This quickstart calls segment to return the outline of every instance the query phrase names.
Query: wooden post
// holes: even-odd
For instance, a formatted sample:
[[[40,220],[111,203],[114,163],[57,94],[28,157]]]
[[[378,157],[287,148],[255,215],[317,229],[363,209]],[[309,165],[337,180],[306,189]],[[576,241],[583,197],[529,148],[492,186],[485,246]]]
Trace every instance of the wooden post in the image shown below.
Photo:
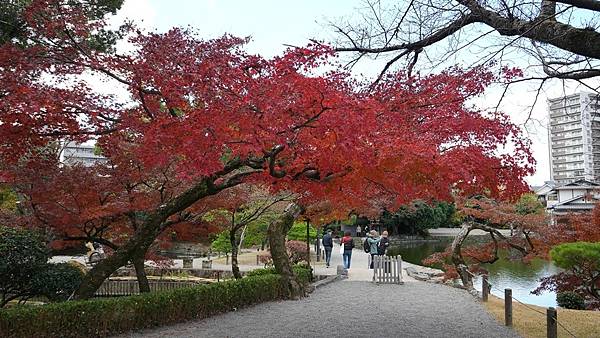
[[[398,272],[400,284],[403,284],[402,266],[402,259],[401,255],[399,255],[397,256]]]
[[[226,265],[230,264],[229,263],[229,256],[227,252],[226,254]]]
[[[487,275],[483,275],[482,282],[482,300],[483,302],[487,302],[488,301],[489,287],[488,281],[488,277]]]
[[[220,272],[222,272],[218,270],[217,273],[217,281],[220,282]]]
[[[557,310],[553,307],[549,307],[547,310],[547,337],[550,338],[557,338]]]
[[[505,325],[508,326],[512,326],[512,289],[507,288],[506,290],[505,288]]]
[[[259,256],[257,253],[256,258],[256,265],[259,265]]]

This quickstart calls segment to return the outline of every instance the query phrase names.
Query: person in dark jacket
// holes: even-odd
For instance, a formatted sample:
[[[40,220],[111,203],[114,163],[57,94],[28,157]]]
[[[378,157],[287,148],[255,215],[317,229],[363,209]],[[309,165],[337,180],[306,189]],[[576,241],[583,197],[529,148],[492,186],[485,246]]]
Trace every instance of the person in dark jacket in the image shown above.
[[[378,245],[378,254],[381,255],[385,255],[386,251],[389,246],[388,232],[383,230],[380,241]]]
[[[341,241],[341,245],[343,246],[343,258],[344,268],[349,270],[351,261],[352,251],[354,247],[354,242],[352,237],[350,231],[346,231]]]
[[[323,237],[322,241],[325,252],[326,267],[329,267],[330,265],[331,256],[333,245],[332,231],[328,230],[326,234]]]

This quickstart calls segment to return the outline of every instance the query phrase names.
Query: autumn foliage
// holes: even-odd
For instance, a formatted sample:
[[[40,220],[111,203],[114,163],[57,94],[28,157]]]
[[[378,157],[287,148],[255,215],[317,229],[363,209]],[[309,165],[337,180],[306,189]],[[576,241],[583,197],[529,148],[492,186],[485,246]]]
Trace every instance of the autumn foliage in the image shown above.
[[[65,238],[98,236],[115,243],[115,253],[92,270],[84,284],[95,285],[130,258],[144,254],[158,237],[174,226],[189,225],[201,234],[209,231],[194,222],[205,209],[204,198],[244,182],[269,184],[272,192],[287,191],[298,193],[298,203],[308,205],[327,201],[331,214],[347,215],[350,210],[378,207],[394,208],[418,198],[448,200],[452,192],[467,194],[485,192],[498,199],[513,198],[526,189],[523,178],[534,170],[528,141],[503,112],[481,112],[467,102],[483,93],[488,84],[505,78],[484,66],[466,71],[455,68],[431,76],[409,76],[403,72],[392,74],[374,86],[356,79],[339,66],[330,47],[315,43],[289,50],[269,60],[243,51],[246,40],[230,36],[205,41],[193,31],[175,28],[165,33],[143,33],[127,25],[120,30],[128,38],[130,50],[118,53],[112,49],[97,49],[89,40],[105,23],[101,20],[89,21],[83,12],[61,0],[34,0],[24,12],[28,38],[36,44],[20,45],[9,41],[0,46],[0,175],[26,197],[29,222],[51,228]],[[108,161],[92,167],[69,167],[58,164],[56,148],[68,141],[80,142],[93,138]],[[89,296],[93,286],[82,288],[78,295]]]

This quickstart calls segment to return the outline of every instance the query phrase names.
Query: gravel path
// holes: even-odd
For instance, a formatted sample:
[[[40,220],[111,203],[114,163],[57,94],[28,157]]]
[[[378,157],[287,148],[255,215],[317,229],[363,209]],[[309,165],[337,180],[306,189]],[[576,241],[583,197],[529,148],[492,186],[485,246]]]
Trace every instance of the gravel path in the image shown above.
[[[410,282],[403,285],[376,285],[369,282],[344,280],[332,283],[318,289],[308,297],[297,301],[284,301],[264,303],[252,307],[202,320],[133,333],[122,337],[323,337],[519,337],[514,331],[503,326],[494,320],[474,298],[465,291],[441,285],[419,282]]]

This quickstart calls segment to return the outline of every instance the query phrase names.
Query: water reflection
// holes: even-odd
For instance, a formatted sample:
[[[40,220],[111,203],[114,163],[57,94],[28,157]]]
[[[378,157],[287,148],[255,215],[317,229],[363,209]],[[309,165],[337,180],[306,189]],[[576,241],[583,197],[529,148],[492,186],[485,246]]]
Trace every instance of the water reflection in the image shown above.
[[[539,279],[559,272],[558,268],[548,261],[537,259],[527,264],[523,263],[518,260],[511,260],[507,259],[508,252],[501,252],[499,260],[493,264],[484,265],[489,272],[489,280],[493,287],[492,294],[503,298],[505,288],[512,288],[513,297],[525,303],[533,304],[546,307],[552,306],[556,306],[556,295],[552,292],[546,292],[538,296],[529,293],[540,285]],[[401,243],[396,246],[405,261],[416,264],[422,264],[422,260],[434,252],[439,252],[444,251],[447,246],[453,239],[445,237],[436,241],[432,241],[416,243]],[[475,285],[478,290],[481,290],[481,281],[479,278],[475,280]]]

